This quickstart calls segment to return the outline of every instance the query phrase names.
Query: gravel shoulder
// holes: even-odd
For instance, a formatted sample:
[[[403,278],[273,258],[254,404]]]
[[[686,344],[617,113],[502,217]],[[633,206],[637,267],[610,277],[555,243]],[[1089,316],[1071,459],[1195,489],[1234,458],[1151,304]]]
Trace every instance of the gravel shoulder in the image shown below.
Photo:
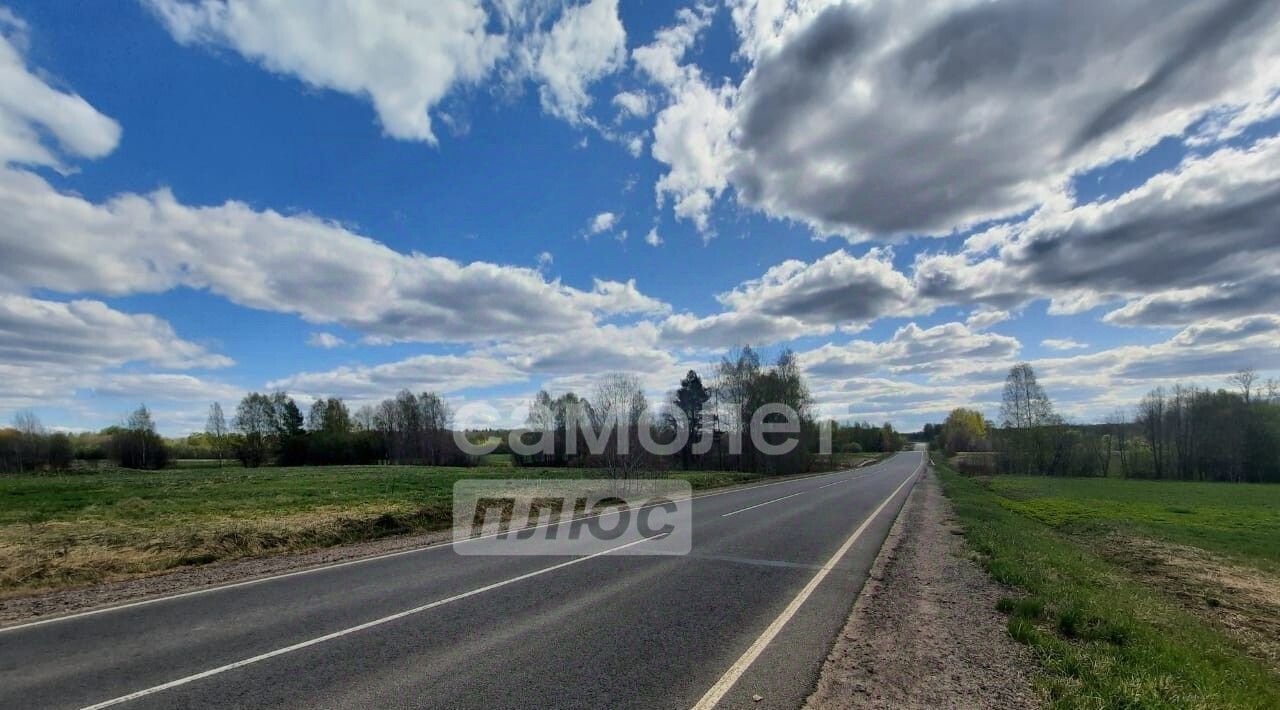
[[[1011,592],[989,578],[969,556],[934,471],[930,468],[911,492],[874,565],[870,577],[825,663],[816,689],[805,705],[809,708],[1020,708],[1040,705],[1031,680],[1036,663],[1028,648],[1015,642],[1006,631],[1006,618],[995,609],[997,601]]]

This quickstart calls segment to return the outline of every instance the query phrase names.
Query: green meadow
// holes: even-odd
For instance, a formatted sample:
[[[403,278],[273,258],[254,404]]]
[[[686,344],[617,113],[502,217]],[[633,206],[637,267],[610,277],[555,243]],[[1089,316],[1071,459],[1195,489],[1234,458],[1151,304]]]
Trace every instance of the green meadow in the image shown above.
[[[1002,506],[1059,529],[1080,534],[1119,533],[1123,535],[1142,536],[1200,548],[1267,569],[1280,570],[1280,486],[1267,484],[1239,484],[1094,478],[1018,477],[992,477],[983,482]]]
[[[1032,649],[1041,665],[1037,683],[1049,708],[1280,708],[1280,577],[1276,573],[1280,548],[1280,486],[1028,477],[968,478],[939,461],[939,472],[973,556],[1010,592],[998,607],[1008,615],[1008,633]]]

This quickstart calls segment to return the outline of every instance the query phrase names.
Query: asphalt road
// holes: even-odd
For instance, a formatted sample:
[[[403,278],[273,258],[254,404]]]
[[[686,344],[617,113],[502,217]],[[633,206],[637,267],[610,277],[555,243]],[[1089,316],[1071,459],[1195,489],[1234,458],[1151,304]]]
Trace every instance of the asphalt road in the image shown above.
[[[693,500],[693,551],[685,556],[491,557],[459,555],[448,545],[94,613],[0,630],[0,708],[380,707],[431,708],[600,707],[672,708],[715,707],[795,708],[805,699],[923,459],[921,452],[908,452],[863,469],[716,493]]]

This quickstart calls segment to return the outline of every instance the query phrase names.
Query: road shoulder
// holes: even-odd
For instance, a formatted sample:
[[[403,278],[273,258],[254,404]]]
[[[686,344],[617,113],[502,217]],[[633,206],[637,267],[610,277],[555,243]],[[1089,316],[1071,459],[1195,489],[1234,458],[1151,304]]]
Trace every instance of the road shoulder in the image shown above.
[[[911,492],[874,565],[870,577],[824,665],[816,690],[805,705],[811,708],[932,708],[937,707],[990,708],[1025,707],[1038,705],[1030,677],[1036,664],[1027,648],[1015,642],[1006,632],[1006,620],[996,609],[996,602],[1010,592],[989,578],[969,556],[935,474],[930,468]]]

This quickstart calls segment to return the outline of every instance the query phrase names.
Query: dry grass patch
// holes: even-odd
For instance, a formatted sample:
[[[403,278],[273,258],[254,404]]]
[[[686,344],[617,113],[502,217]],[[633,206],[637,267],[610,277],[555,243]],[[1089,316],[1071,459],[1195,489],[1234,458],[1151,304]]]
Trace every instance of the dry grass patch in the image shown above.
[[[289,553],[406,533],[442,530],[451,526],[453,485],[459,480],[482,478],[548,480],[606,476],[591,469],[513,468],[508,465],[468,468],[393,466],[348,466],[246,469],[232,466],[169,469],[155,472],[116,470],[99,473],[0,475],[0,599],[58,588],[84,586],[217,561]],[[754,481],[761,476],[734,472],[667,472],[699,489]]]
[[[76,522],[57,521],[0,527],[0,597],[14,596],[38,589],[86,585],[138,576],[196,564],[291,552],[397,534],[448,527],[452,512],[445,504],[416,508],[406,505],[327,506],[318,509],[263,518],[220,516],[194,520],[147,521],[143,524],[92,519]]]
[[[1224,630],[1254,656],[1280,674],[1280,575],[1230,562],[1196,547],[1137,537],[1111,535],[1103,547],[1105,556],[1129,570],[1134,576],[1177,599],[1185,609],[1212,622]]]

